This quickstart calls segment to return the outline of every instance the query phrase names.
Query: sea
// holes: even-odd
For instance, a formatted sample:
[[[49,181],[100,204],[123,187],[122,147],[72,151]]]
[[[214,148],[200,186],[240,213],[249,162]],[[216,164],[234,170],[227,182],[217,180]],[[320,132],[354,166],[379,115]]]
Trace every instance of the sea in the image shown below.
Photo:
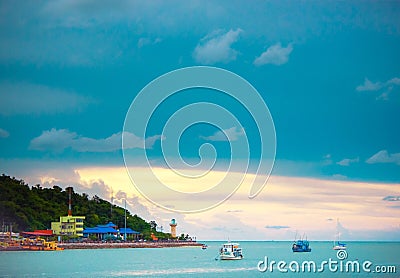
[[[0,252],[0,277],[231,277],[306,277],[310,276],[329,277],[400,277],[400,242],[347,242],[348,246],[347,251],[339,253],[332,249],[332,242],[310,242],[311,253],[293,253],[291,249],[292,241],[239,241],[243,251],[244,259],[235,261],[222,261],[218,259],[218,250],[224,242],[210,241],[204,243],[208,245],[207,249],[203,250],[199,247],[165,248],[107,249],[66,250],[53,252],[47,251],[6,251]]]

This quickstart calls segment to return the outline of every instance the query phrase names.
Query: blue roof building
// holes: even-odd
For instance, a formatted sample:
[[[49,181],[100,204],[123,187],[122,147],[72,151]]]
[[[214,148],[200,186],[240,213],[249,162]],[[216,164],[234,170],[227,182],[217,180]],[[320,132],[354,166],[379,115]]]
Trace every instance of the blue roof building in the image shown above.
[[[140,233],[131,229],[132,228],[126,228],[126,230],[125,232],[125,228],[120,228],[119,231],[120,234],[123,235],[126,233],[128,235],[139,235]]]
[[[119,236],[124,237],[125,234],[129,237],[136,239],[137,237],[140,233],[131,229],[132,228],[122,228],[118,229],[117,225],[111,222],[108,223],[104,225],[98,225],[95,227],[89,227],[84,229],[83,232],[83,236],[87,238],[87,237],[95,235],[98,240],[116,239]]]

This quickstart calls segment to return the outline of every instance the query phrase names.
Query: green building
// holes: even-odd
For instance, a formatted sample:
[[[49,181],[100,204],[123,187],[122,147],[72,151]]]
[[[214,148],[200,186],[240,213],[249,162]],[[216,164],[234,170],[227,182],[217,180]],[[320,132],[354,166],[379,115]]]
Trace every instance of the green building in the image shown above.
[[[77,236],[82,237],[83,235],[83,231],[84,229],[83,224],[85,217],[86,216],[76,216],[68,215],[66,216],[60,216],[60,221],[58,222],[52,222],[51,224],[51,228],[53,232],[53,234],[60,235]]]

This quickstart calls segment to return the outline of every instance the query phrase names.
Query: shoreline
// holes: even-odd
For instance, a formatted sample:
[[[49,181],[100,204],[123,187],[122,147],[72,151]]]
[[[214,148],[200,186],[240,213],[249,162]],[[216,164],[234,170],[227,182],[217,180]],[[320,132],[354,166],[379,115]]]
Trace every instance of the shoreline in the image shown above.
[[[196,242],[125,242],[118,243],[59,243],[57,246],[66,249],[100,249],[121,248],[158,248],[181,247],[200,247],[204,244]]]
[[[70,249],[105,249],[128,248],[168,248],[191,247],[200,247],[204,244],[196,242],[118,242],[120,243],[107,242],[103,243],[96,242],[92,243],[58,243],[57,246],[65,250]],[[33,250],[25,249],[20,245],[13,245],[9,246],[0,246],[0,251],[41,251],[39,250]],[[46,250],[49,251],[56,251],[54,250]]]

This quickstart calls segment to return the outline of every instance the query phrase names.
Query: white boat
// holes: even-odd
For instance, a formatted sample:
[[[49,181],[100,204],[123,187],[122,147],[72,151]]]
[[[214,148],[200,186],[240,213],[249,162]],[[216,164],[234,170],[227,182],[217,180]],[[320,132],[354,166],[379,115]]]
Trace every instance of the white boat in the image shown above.
[[[223,245],[220,249],[220,250],[219,258],[222,260],[241,260],[243,257],[242,252],[242,248],[240,248],[240,245],[241,244],[228,242],[228,243],[223,244]]]
[[[346,250],[347,248],[346,244],[339,242],[338,243],[338,244],[333,247],[333,250]]]
[[[333,250],[346,250],[347,248],[346,244],[342,242],[340,242],[340,238],[339,225],[339,220],[337,220],[337,222],[336,233],[335,238],[333,242]]]

